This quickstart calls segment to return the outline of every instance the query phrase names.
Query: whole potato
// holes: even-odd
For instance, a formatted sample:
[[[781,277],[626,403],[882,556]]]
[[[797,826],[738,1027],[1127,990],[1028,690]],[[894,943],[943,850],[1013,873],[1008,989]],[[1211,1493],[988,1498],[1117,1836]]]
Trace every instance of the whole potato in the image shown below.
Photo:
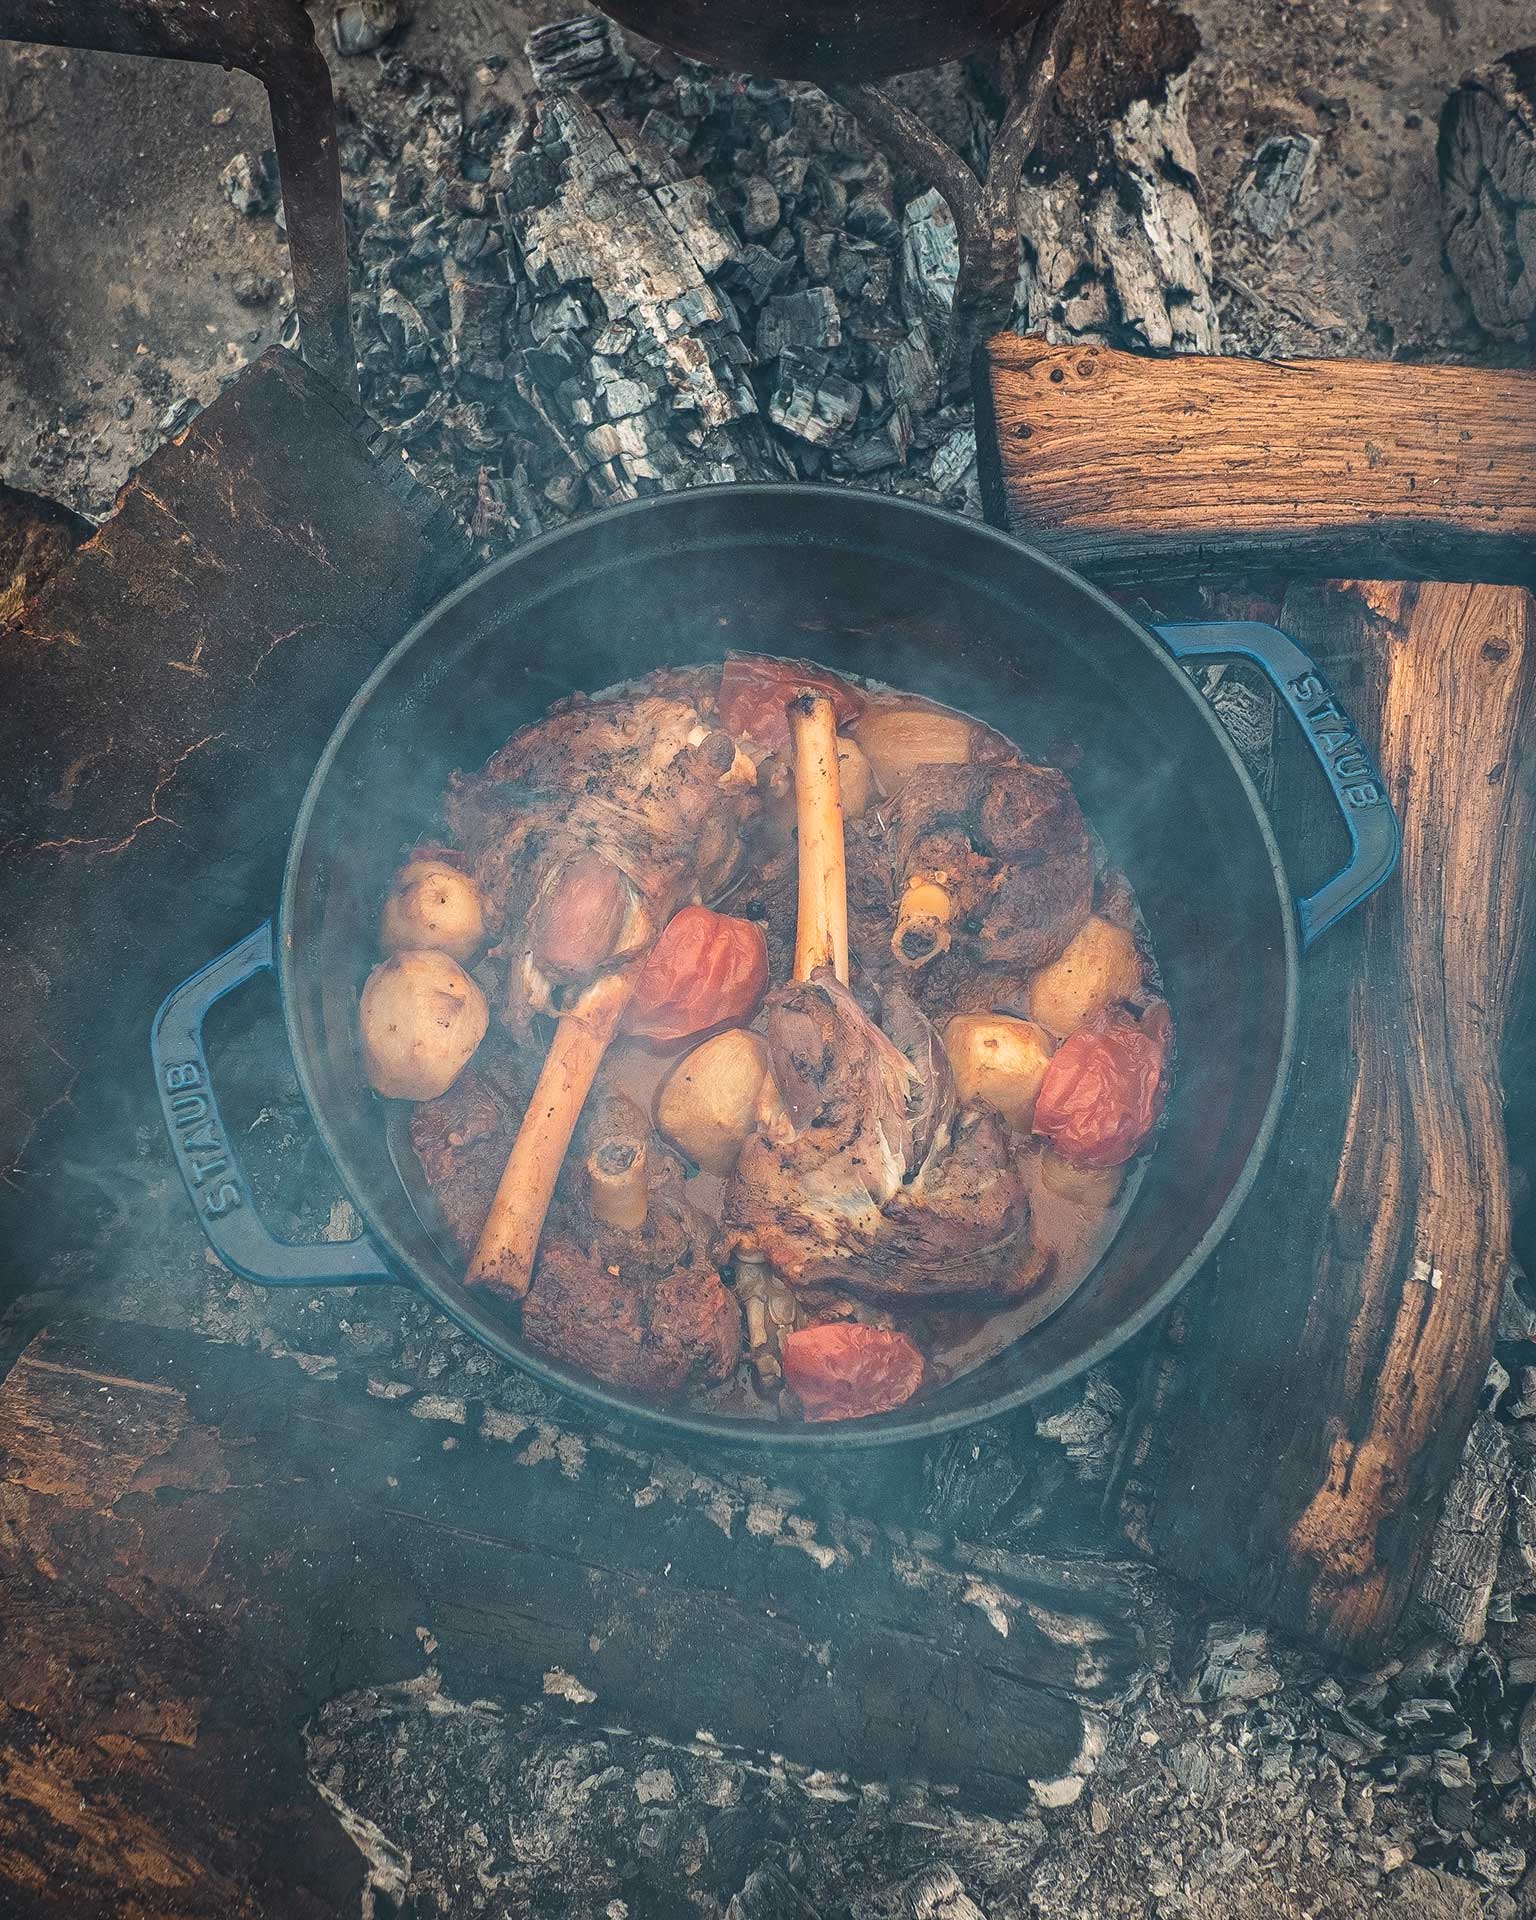
[[[1019,1131],[1029,1132],[1036,1099],[1055,1046],[1049,1034],[1035,1023],[997,1014],[960,1014],[952,1017],[944,1026],[942,1036],[961,1102],[979,1099],[996,1109]]]
[[[477,956],[485,942],[484,905],[478,886],[469,875],[436,859],[413,859],[396,875],[383,909],[379,942],[386,955],[405,950],[437,949],[464,963]]]
[[[387,1098],[425,1100],[436,1098],[452,1085],[484,1037],[489,1018],[486,1000],[478,985],[450,955],[440,950],[404,950],[373,968],[361,997],[360,1020],[365,1069],[372,1088]]]
[[[657,1090],[653,1110],[657,1130],[701,1168],[725,1177],[733,1171],[742,1146],[755,1128],[770,1081],[768,1048],[762,1036],[744,1029],[732,1029],[709,1038],[681,1059]]]
[[[1031,983],[1029,1002],[1030,1017],[1059,1039],[1077,1030],[1090,1016],[1116,1002],[1135,996],[1143,985],[1142,959],[1132,934],[1095,914],[1089,918],[1058,959],[1038,972]]]

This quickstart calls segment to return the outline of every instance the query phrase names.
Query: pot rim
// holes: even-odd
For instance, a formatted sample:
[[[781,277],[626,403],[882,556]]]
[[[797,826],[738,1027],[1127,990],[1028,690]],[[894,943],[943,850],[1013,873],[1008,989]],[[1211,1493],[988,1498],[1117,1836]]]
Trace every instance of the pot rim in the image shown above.
[[[1167,1308],[1224,1238],[1249,1194],[1271,1144],[1292,1069],[1299,998],[1297,918],[1294,895],[1266,807],[1240,755],[1208,703],[1160,640],[1093,584],[1016,536],[939,507],[857,487],[747,481],[688,489],[605,508],[544,533],[482,568],[423,613],[366,677],[336,724],[309,779],[288,844],[277,916],[276,962],[284,1022],[297,1078],[319,1138],[370,1236],[405,1283],[473,1338],[556,1392],[572,1395],[619,1423],[637,1422],[743,1450],[851,1450],[928,1439],[1010,1414],[1101,1364]],[[296,1022],[293,935],[300,865],[312,818],[341,746],[397,663],[470,596],[533,557],[628,517],[689,512],[720,498],[811,504],[821,514],[846,497],[881,511],[941,523],[951,534],[957,528],[1048,571],[1092,604],[1164,667],[1179,695],[1192,706],[1238,780],[1254,816],[1278,896],[1283,946],[1284,1000],[1277,1068],[1264,1112],[1242,1167],[1200,1240],[1142,1306],[1039,1380],[960,1410],[922,1403],[865,1421],[807,1423],[759,1422],[642,1400],[551,1361],[511,1337],[490,1313],[482,1313],[425,1275],[388,1230],[358,1201],[351,1165],[324,1110]]]

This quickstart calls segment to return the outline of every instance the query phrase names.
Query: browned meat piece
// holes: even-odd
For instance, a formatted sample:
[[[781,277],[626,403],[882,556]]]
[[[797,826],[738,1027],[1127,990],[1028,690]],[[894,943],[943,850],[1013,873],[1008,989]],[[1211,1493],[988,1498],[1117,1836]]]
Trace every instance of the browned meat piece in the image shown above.
[[[585,1128],[582,1160],[570,1163],[557,1213],[559,1232],[547,1236],[523,1311],[523,1335],[541,1351],[610,1382],[656,1398],[671,1398],[689,1387],[726,1379],[741,1354],[741,1314],[713,1263],[714,1223],[685,1197],[682,1163],[652,1131],[644,1114],[621,1094],[601,1100]],[[622,1227],[594,1216],[593,1169],[637,1162],[645,1177],[645,1212],[639,1223]]]
[[[503,1015],[513,1032],[524,1033],[532,1011],[553,1011],[560,990],[614,969],[647,949],[678,905],[718,894],[732,878],[740,860],[742,827],[758,805],[754,763],[690,701],[647,692],[617,700],[573,702],[513,737],[477,775],[456,777],[445,811],[489,906],[496,942],[491,958],[507,970]]]
[[[722,910],[761,925],[767,942],[770,980],[785,980],[792,974],[796,932],[798,878],[795,847],[770,846],[754,835],[747,845],[743,877],[721,904]]]
[[[786,1109],[784,1119],[746,1141],[726,1201],[726,1218],[744,1244],[753,1245],[787,1279],[795,1283],[834,1278],[871,1243],[881,1228],[881,1209],[897,1189],[911,1164],[912,1134],[909,1107],[915,1075],[905,1056],[861,1011],[851,995],[825,967],[809,982],[796,982],[769,995],[766,1032],[774,1076]]]
[[[823,973],[770,996],[767,1037],[787,1117],[747,1141],[726,1199],[726,1220],[744,1246],[796,1288],[831,1283],[872,1298],[900,1300],[1011,1292],[1021,1262],[1003,1251],[1023,1239],[1028,1219],[1027,1193],[1004,1124],[986,1109],[955,1116],[954,1087],[944,1052],[930,1025],[898,987],[883,996],[887,1035],[864,1014],[847,990]]]
[[[1005,1124],[991,1109],[972,1107],[960,1114],[949,1152],[928,1159],[911,1184],[903,1186],[885,1208],[886,1226],[868,1256],[847,1271],[846,1286],[868,1297],[889,1301],[915,1301],[974,1293],[1009,1299],[1036,1284],[1039,1264],[1019,1257],[1027,1252],[1028,1199]]]
[[[541,1251],[535,1282],[522,1307],[524,1336],[539,1351],[611,1383],[659,1400],[673,1398],[692,1386],[725,1380],[735,1366],[740,1350],[740,1312],[711,1267],[679,1268],[657,1281],[638,1285],[621,1271],[616,1274],[563,1237],[549,1240]]]
[[[884,844],[871,844],[867,858],[874,875],[883,866],[896,921],[890,944],[897,960],[905,967],[922,967],[944,951],[955,950],[975,964],[1029,969],[1044,965],[1059,955],[1090,912],[1095,868],[1090,837],[1070,783],[1058,769],[1023,764],[1003,767],[943,766],[919,769],[871,819]]]
[[[467,1254],[475,1245],[533,1086],[533,1072],[522,1068],[509,1049],[484,1049],[443,1096],[414,1106],[410,1124],[411,1142],[442,1216],[457,1245]]]

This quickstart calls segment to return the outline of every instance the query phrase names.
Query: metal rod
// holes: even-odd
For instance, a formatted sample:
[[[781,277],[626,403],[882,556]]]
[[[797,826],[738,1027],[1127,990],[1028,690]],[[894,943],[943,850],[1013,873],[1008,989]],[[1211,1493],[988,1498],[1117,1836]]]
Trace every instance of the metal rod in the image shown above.
[[[357,397],[357,369],[350,324],[350,287],[332,92],[328,70],[301,0],[0,0],[0,38],[80,48],[215,63],[252,73],[267,90],[284,201],[302,358],[344,392]]]

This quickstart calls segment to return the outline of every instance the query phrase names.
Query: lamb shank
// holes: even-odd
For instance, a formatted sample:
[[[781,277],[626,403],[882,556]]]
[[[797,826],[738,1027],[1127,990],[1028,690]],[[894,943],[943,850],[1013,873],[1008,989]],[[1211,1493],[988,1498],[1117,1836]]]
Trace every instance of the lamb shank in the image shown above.
[[[457,777],[445,811],[490,912],[491,959],[506,969],[501,1016],[514,1035],[526,1036],[532,1014],[558,1012],[572,990],[645,954],[678,905],[711,898],[730,883],[741,857],[743,829],[757,806],[756,767],[731,734],[715,725],[686,697],[649,693],[607,701],[575,700],[512,738],[478,774]]]
[[[1024,1180],[1004,1123],[986,1108],[956,1112],[947,1061],[933,1029],[908,1001],[890,1019],[907,1041],[902,1047],[861,1010],[851,993],[824,970],[769,997],[766,1038],[785,1113],[745,1142],[725,1204],[725,1220],[738,1245],[797,1287],[833,1284],[866,1298],[895,1301],[973,1296],[1013,1297],[1039,1280],[1040,1264],[1021,1255],[1029,1211]],[[1019,1257],[988,1258],[1019,1248]]]
[[[1035,969],[1055,960],[1088,917],[1092,902],[1095,860],[1087,827],[1067,776],[1055,768],[1020,763],[1006,766],[950,765],[919,768],[867,822],[860,853],[864,885],[883,892],[895,914],[889,949],[902,969],[918,970],[952,949],[975,966]]]

